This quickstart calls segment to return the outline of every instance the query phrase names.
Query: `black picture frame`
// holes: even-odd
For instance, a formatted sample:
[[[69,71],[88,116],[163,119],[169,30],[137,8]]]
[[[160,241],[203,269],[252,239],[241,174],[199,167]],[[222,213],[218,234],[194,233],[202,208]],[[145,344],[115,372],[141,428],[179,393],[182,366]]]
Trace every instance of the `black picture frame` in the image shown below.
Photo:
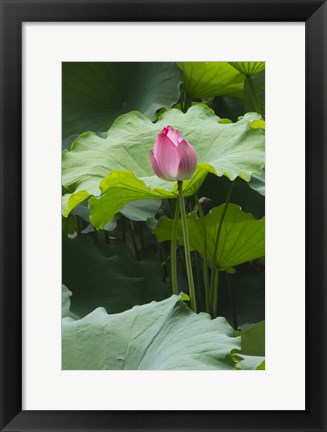
[[[327,357],[326,318],[327,314],[326,277],[326,98],[327,57],[326,52],[327,12],[326,1],[316,0],[197,0],[159,1],[122,0],[118,1],[102,0],[0,0],[1,10],[1,153],[0,157],[1,201],[0,223],[1,229],[0,267],[1,289],[1,306],[0,383],[1,387],[0,424],[1,431],[156,431],[327,431]],[[287,22],[305,22],[306,32],[306,258],[306,333],[306,384],[306,411],[74,411],[22,411],[22,185],[22,22],[85,22],[112,21],[154,21]],[[296,360],[296,347],[290,347],[289,364]],[[296,188],[296,177],[291,180]]]

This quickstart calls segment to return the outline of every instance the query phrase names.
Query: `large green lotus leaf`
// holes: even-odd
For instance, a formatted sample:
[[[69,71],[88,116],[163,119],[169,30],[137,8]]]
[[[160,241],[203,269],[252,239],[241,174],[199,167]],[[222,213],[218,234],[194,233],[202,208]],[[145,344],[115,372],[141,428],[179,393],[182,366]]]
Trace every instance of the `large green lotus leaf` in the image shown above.
[[[214,208],[205,216],[204,220],[207,244],[207,249],[205,246],[204,232],[202,223],[194,212],[187,216],[187,220],[191,249],[198,251],[203,257],[206,251],[209,267],[217,266],[221,270],[229,270],[235,266],[265,255],[265,219],[257,220],[250,214],[243,212],[240,207],[234,204],[229,204],[223,223],[216,256],[214,256],[215,242],[219,224],[224,210],[225,204]],[[154,231],[159,242],[171,239],[172,227],[172,220],[163,215]],[[177,237],[180,243],[183,244],[183,235],[181,221],[179,221]]]
[[[231,96],[242,97],[243,93],[244,83],[245,76],[227,62],[181,62],[177,64],[181,69],[183,73],[183,85],[188,95],[193,98],[201,98],[227,95]]]
[[[182,295],[171,297],[158,303],[154,302],[141,306],[137,306],[120,314],[108,315],[104,308],[98,308],[81,320],[73,320],[69,318],[63,318],[62,325],[62,368],[66,370],[170,370],[233,370],[235,362],[232,357],[232,351],[240,350],[240,337],[235,337],[233,330],[225,319],[221,317],[212,320],[208,314],[195,314],[184,304]]]
[[[93,198],[89,201],[91,212],[91,221],[96,227],[101,228],[114,217],[115,213],[128,202],[139,199],[174,198],[177,194],[176,183],[161,180],[154,174],[150,161],[149,154],[154,145],[155,137],[165,126],[170,125],[177,129],[196,149],[199,164],[192,179],[184,182],[184,192],[186,196],[191,196],[199,189],[209,171],[218,176],[226,175],[232,180],[239,176],[247,181],[251,179],[252,174],[261,172],[264,164],[264,132],[260,129],[251,128],[251,124],[262,117],[255,113],[248,113],[236,123],[221,124],[219,119],[206,105],[197,105],[190,108],[186,114],[176,109],[166,111],[156,123],[152,123],[149,119],[140,113],[134,112],[119,117],[114,123],[104,139],[90,132],[81,135],[73,142],[71,151],[63,151],[62,176],[63,185],[67,191],[63,198],[63,213],[66,217],[74,207],[91,195],[97,196],[102,195],[99,199]]]
[[[137,305],[145,304],[153,300],[159,301],[168,297],[171,293],[170,289],[163,281],[163,269],[159,262],[149,260],[137,261],[131,257],[127,245],[118,241],[107,244],[88,235],[79,235],[73,239],[63,236],[62,243],[62,281],[73,293],[71,310],[80,316],[84,316],[100,306],[105,307],[109,313],[118,313]]]
[[[254,75],[264,70],[265,68],[265,62],[229,62],[230,66],[231,65],[240,72],[245,75],[248,76]]]
[[[154,120],[156,111],[163,107],[170,107],[178,101],[180,93],[180,84],[183,76],[176,64],[172,62],[149,62],[145,63],[133,62],[112,62],[108,63],[102,62],[64,62],[62,66],[63,133],[64,138],[75,133],[79,134],[88,130],[99,131],[106,131],[116,117],[124,113],[134,110],[140,111]]]

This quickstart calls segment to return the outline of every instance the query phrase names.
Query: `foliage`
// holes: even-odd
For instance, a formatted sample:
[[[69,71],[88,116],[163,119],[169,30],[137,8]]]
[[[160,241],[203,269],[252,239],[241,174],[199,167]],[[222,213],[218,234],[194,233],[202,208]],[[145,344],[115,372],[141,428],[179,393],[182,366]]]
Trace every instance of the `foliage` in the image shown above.
[[[103,241],[93,239],[91,236],[83,235],[72,239],[63,237],[63,258],[62,275],[63,281],[74,293],[72,300],[72,311],[81,317],[98,307],[103,306],[110,313],[118,313],[137,305],[147,303],[153,300],[161,300],[169,296],[170,292],[164,281],[164,272],[159,263],[148,259],[137,261],[130,255],[128,247],[125,243],[114,239],[111,244],[107,244]]]
[[[188,140],[196,150],[199,164],[193,179],[185,182],[184,191],[186,196],[195,195],[209,171],[218,176],[225,175],[233,181],[238,176],[248,181],[253,173],[260,173],[264,164],[264,135],[262,129],[253,129],[250,124],[261,117],[256,114],[247,114],[236,123],[222,124],[210,109],[203,105],[197,105],[190,108],[186,114],[176,109],[165,111],[155,124],[142,115],[134,112],[118,118],[103,139],[92,133],[85,133],[73,142],[71,152],[63,151],[63,185],[68,192],[63,197],[63,212],[66,217],[74,207],[91,195],[102,196],[98,199],[90,199],[91,221],[98,228],[102,228],[115,214],[124,205],[133,200],[151,198],[176,198],[176,185],[159,178],[154,174],[149,157],[157,133],[169,124],[180,131],[184,138]]]
[[[198,315],[189,310],[183,301],[184,295],[171,297],[159,303],[153,302],[143,306],[137,306],[120,314],[108,315],[103,308],[98,308],[82,319],[74,320],[68,317],[63,319],[63,369],[98,369],[163,370],[196,370],[215,369],[224,370],[233,369],[232,351],[240,348],[240,338],[234,336],[233,330],[222,316],[213,320],[206,314]]]
[[[234,267],[241,264],[264,256],[264,219],[257,221],[252,215],[244,213],[237,205],[231,204],[228,207],[222,228],[219,245],[214,256],[215,245],[215,241],[221,217],[224,210],[225,204],[214,208],[206,215],[202,224],[199,220],[198,216],[195,211],[188,215],[187,220],[190,233],[190,243],[192,250],[199,252],[201,256],[207,255],[208,263],[210,267],[216,266],[221,270],[226,270],[230,271]],[[172,221],[163,215],[154,231],[159,241],[171,240],[172,225]],[[183,239],[181,223],[179,221],[177,237],[179,242],[183,245]]]
[[[62,74],[63,125],[62,192],[62,283],[62,369],[197,370],[265,370],[265,266],[264,261],[265,241],[265,62],[252,62],[63,63]],[[156,137],[169,124],[195,149],[198,163],[192,178],[180,184],[163,180],[155,175],[150,160]]]
[[[264,321],[258,323],[250,328],[242,332],[235,332],[236,335],[241,335],[241,350],[235,350],[233,355],[236,365],[234,366],[238,369],[250,369],[265,370],[265,325]]]
[[[168,108],[178,101],[180,93],[179,87],[182,78],[177,66],[173,63],[125,63],[113,62],[109,63],[73,62],[63,62],[62,68],[63,124],[63,138],[91,130],[98,132],[106,131],[114,120],[120,115],[135,110],[140,111],[154,120],[157,109],[164,107]]]

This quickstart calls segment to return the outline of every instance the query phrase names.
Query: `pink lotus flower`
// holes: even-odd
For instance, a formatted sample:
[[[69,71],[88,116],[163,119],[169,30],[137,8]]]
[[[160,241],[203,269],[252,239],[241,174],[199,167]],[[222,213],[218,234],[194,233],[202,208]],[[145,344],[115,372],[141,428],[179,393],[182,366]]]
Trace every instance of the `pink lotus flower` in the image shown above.
[[[172,181],[179,181],[191,179],[197,164],[197,157],[194,148],[185,140],[183,138],[178,131],[169,126],[167,126],[157,135],[154,146],[154,151],[150,151],[150,155],[152,167],[157,176],[165,180]]]

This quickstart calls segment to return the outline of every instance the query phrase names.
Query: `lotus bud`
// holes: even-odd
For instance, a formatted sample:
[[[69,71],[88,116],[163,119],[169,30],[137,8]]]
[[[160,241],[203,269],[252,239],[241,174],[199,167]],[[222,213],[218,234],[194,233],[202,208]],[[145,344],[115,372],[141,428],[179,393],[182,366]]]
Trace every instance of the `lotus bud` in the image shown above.
[[[153,151],[150,151],[151,164],[156,175],[162,179],[169,181],[181,181],[191,179],[195,170],[197,163],[197,158],[196,153],[192,145],[183,138],[178,131],[167,125],[156,137]]]

